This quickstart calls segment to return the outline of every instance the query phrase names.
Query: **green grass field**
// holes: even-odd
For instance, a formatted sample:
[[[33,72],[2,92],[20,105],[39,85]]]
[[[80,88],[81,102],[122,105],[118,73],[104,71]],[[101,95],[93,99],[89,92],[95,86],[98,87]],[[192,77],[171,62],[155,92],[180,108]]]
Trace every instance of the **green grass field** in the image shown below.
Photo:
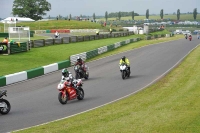
[[[72,21],[64,20],[51,20],[49,21],[43,21],[27,22],[20,22],[15,25],[18,26],[23,26],[30,27],[30,30],[42,30],[59,29],[106,29],[108,28],[103,28],[100,24],[91,22],[89,21],[82,21],[70,20]],[[1,32],[3,32],[3,29],[4,25],[5,24],[1,23],[0,22]]]
[[[107,132],[116,133],[173,133],[196,133],[200,132],[200,123],[199,119],[200,101],[199,93],[200,83],[200,71],[198,68],[200,65],[200,47],[195,50],[179,65],[167,75],[156,83],[149,87],[137,93],[122,100],[116,102],[94,110],[66,119],[54,122],[40,126],[21,131],[18,133],[36,133],[40,132],[51,133],[66,133],[64,132],[73,133],[103,133]],[[133,48],[142,46],[141,43],[146,43],[147,46],[150,42],[151,43],[156,43],[161,40],[151,40],[148,42],[143,41],[128,45],[120,48],[110,53],[106,53],[100,56],[105,56],[132,49]],[[176,40],[180,36],[176,36]]]

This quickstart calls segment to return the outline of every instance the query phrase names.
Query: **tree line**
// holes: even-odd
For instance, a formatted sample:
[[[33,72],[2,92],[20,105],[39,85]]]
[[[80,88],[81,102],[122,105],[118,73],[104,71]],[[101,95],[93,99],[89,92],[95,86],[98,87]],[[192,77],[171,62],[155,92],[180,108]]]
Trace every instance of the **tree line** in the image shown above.
[[[27,17],[35,20],[39,20],[42,19],[42,16],[46,15],[45,11],[50,11],[51,9],[51,4],[46,0],[14,0],[12,10],[12,14],[15,16],[23,17]],[[104,15],[106,22],[108,18],[117,18],[119,21],[121,18],[122,17],[131,16],[133,21],[135,16],[139,16],[139,14],[134,12],[135,11],[128,12],[124,12],[118,11],[120,12],[108,13],[106,10],[105,15],[105,17]],[[196,20],[198,12],[197,13],[197,8],[194,8],[193,12],[193,16],[194,20]],[[177,16],[177,20],[180,20],[181,12],[180,14],[180,9],[178,9],[176,14]],[[164,17],[164,11],[162,8],[160,11],[160,18],[163,19]],[[146,19],[149,19],[149,9],[147,9],[146,12]],[[93,20],[97,19],[96,18],[96,16],[94,12],[93,14]],[[69,16],[70,20],[71,18],[71,13]],[[59,17],[61,17],[60,15]]]

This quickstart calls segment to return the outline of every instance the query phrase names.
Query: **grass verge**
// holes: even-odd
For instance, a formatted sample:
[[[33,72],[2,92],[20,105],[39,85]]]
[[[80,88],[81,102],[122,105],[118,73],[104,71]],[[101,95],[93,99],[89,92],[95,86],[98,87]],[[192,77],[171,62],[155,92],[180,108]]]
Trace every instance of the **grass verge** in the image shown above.
[[[145,133],[149,132],[154,133],[167,133],[200,132],[200,120],[199,122],[200,114],[199,112],[200,108],[200,96],[199,98],[200,89],[200,69],[198,69],[200,65],[200,47],[199,47],[191,53],[184,61],[167,75],[160,80],[155,84],[141,91],[136,94],[119,101],[94,110],[92,111],[59,121],[21,131],[18,133],[35,133],[39,132],[54,133],[62,133],[66,132],[71,133],[103,133],[107,132],[118,133],[131,133],[136,132]]]

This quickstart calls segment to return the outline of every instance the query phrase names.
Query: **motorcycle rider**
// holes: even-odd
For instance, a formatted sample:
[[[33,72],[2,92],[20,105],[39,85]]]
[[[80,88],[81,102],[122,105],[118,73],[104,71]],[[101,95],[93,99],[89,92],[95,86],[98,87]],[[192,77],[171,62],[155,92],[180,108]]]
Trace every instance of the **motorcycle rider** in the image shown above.
[[[74,82],[74,78],[71,72],[69,72],[66,68],[62,70],[62,80],[64,80],[68,81],[69,84],[68,85],[72,84],[73,85],[74,85],[73,80]]]
[[[189,38],[188,37],[187,32],[185,35],[185,39]]]
[[[64,80],[68,81],[66,85],[69,86],[70,86],[74,87],[77,91],[78,94],[79,92],[80,91],[76,88],[76,84],[77,82],[73,76],[71,72],[69,72],[66,68],[62,70],[62,80]]]
[[[191,33],[190,35],[189,33],[189,37],[188,37],[191,42],[192,37]]]
[[[84,61],[79,57],[77,59],[77,63],[76,61],[75,65],[79,65],[84,71],[85,73],[86,71],[86,69]]]
[[[125,57],[127,56],[123,56],[120,60],[119,65],[120,65],[124,63],[126,64],[129,71],[131,74],[130,67],[130,63],[128,58]]]
[[[56,37],[54,38],[58,38],[59,36],[59,35],[58,31],[56,31],[54,36]]]

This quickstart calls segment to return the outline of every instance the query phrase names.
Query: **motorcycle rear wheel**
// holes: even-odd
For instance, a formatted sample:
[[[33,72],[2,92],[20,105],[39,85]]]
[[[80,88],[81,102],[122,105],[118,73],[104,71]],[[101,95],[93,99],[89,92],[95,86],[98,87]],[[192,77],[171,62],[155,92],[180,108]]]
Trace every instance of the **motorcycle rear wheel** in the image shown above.
[[[80,74],[77,72],[75,76],[76,79],[80,79]]]
[[[77,97],[78,100],[83,100],[84,98],[84,90],[81,88],[79,88],[79,95]]]
[[[9,113],[11,108],[11,106],[9,102],[5,99],[0,99],[0,103],[6,104],[6,107],[4,108],[0,108],[0,114],[4,115]]]
[[[62,104],[66,104],[68,100],[68,96],[69,97],[67,93],[66,92],[66,96],[63,96],[62,92],[59,92],[58,97],[59,102]]]

